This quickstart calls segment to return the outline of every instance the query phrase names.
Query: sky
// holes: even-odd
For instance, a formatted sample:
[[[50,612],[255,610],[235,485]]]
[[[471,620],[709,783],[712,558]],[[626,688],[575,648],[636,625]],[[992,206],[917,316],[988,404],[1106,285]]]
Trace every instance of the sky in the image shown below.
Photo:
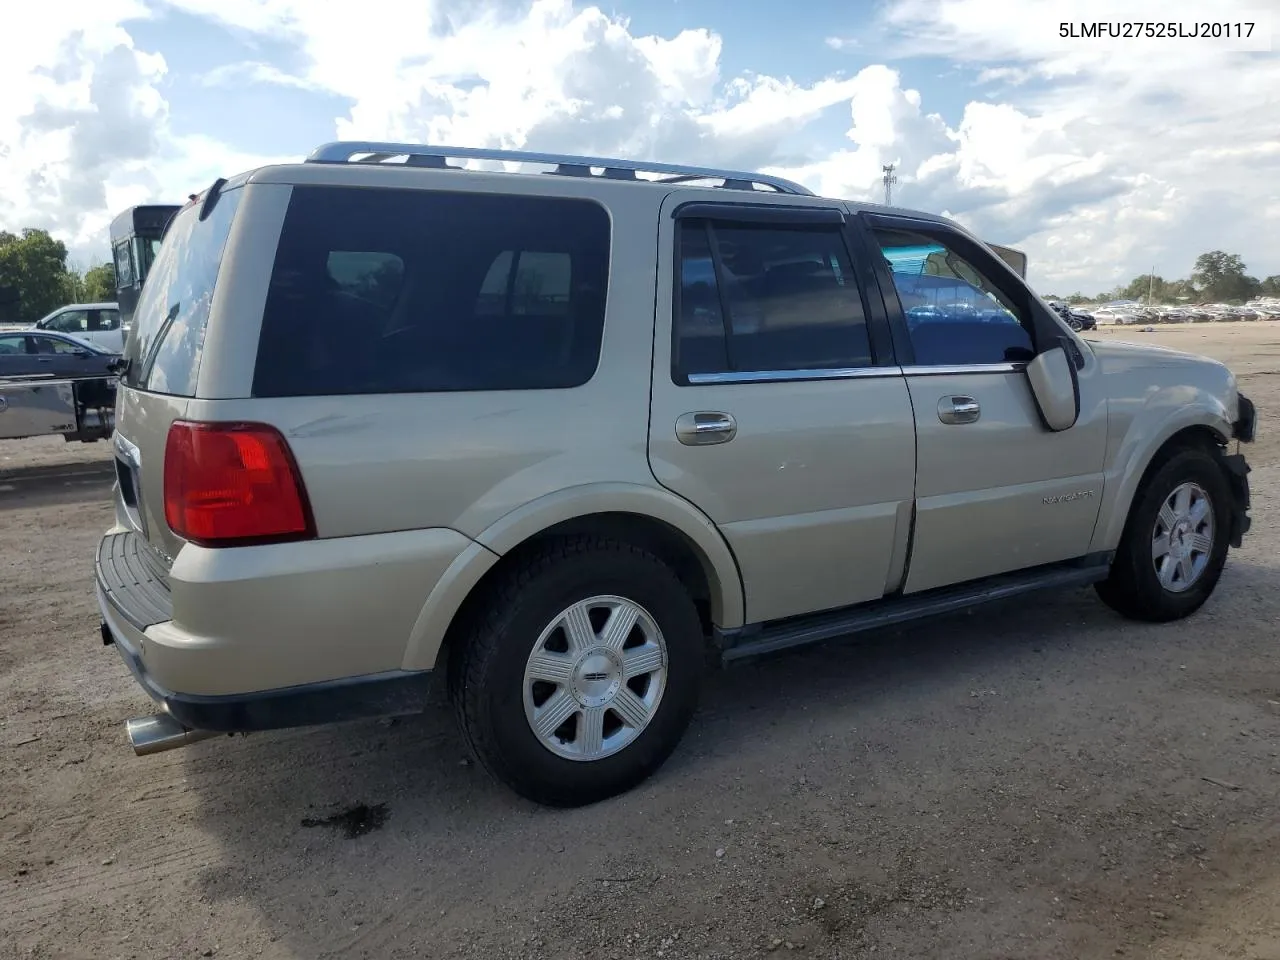
[[[322,142],[359,138],[578,153],[768,171],[796,179],[822,195],[879,201],[882,164],[896,164],[895,204],[951,216],[986,239],[1027,251],[1032,283],[1043,293],[1098,292],[1152,271],[1169,279],[1190,274],[1196,255],[1214,248],[1240,254],[1255,277],[1280,274],[1280,6],[1276,0],[1124,0],[1127,21],[1183,22],[1255,23],[1254,36],[1243,40],[1062,38],[1061,24],[1116,20],[1115,0],[807,0],[802,4],[738,0],[383,0],[60,0],[7,15],[0,41],[0,229],[43,227],[68,244],[73,262],[84,268],[107,258],[106,228],[113,215],[138,202],[180,202],[215,179],[268,163],[298,161]]]

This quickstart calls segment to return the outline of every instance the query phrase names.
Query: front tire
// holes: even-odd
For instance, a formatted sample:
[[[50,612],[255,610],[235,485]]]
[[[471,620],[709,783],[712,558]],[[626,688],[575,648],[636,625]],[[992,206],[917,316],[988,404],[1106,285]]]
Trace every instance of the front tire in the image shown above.
[[[464,737],[487,770],[520,795],[547,806],[572,807],[596,802],[631,789],[656,771],[679,743],[696,707],[704,662],[702,625],[690,595],[674,573],[656,557],[628,543],[577,536],[554,541],[523,560],[485,597],[484,606],[459,648],[453,700]]]
[[[1199,447],[1180,450],[1167,459],[1138,490],[1108,579],[1095,587],[1102,600],[1122,615],[1139,621],[1166,622],[1183,618],[1197,611],[1214,591],[1226,561],[1231,527],[1231,489],[1221,466],[1211,452]]]

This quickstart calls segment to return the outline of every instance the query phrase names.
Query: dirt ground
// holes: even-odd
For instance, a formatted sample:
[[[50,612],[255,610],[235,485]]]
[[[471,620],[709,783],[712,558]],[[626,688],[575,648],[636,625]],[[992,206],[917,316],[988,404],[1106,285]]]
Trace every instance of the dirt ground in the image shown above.
[[[1158,958],[1280,960],[1280,538],[1280,322],[1109,330],[1096,335],[1187,347],[1228,361],[1261,411],[1260,441],[1252,447],[1255,526],[1205,609],[1186,622],[1155,628],[1120,621],[1085,590],[737,667],[714,677],[688,738],[658,776],[627,796],[580,811],[546,811],[512,797],[471,764],[443,706],[420,717],[206,742],[146,759],[131,756],[122,720],[151,709],[114,651],[101,645],[92,588],[92,549],[109,519],[107,446],[0,442],[0,958],[337,957],[617,958],[664,957]]]

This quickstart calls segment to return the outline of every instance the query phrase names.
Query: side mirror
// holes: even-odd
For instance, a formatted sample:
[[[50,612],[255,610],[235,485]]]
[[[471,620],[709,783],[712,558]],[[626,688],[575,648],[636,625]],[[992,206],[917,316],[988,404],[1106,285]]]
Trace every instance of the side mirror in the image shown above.
[[[1057,432],[1069,429],[1076,423],[1080,410],[1080,393],[1077,369],[1068,350],[1065,338],[1060,338],[1058,344],[1040,353],[1027,364],[1026,371],[1031,389],[1043,423],[1049,430]]]

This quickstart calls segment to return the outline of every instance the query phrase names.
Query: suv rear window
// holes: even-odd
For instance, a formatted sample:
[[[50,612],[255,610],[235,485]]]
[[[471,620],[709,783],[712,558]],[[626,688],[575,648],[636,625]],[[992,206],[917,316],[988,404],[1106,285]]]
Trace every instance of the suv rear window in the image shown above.
[[[252,393],[259,397],[568,388],[584,385],[596,370],[602,338],[610,254],[610,218],[598,203],[577,199],[385,189],[295,186],[278,246],[262,324]]]
[[[189,397],[194,396],[207,323],[224,247],[243,191],[240,187],[221,193],[205,221],[199,221],[199,205],[192,204],[178,212],[145,281],[135,314],[133,335],[127,339],[124,357],[129,363],[123,379],[126,385],[158,393]]]

